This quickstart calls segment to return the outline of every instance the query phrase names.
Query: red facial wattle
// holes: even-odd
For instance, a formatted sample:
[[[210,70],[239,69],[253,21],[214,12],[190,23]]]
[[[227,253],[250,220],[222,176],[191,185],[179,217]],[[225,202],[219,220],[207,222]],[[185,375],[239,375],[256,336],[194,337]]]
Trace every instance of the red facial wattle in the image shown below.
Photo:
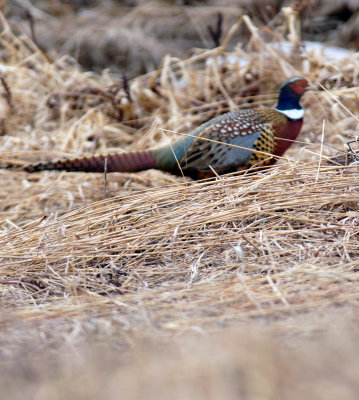
[[[308,83],[307,82],[303,80],[304,81],[299,81],[294,83],[291,85],[291,89],[298,95],[304,94],[303,93],[308,85]]]

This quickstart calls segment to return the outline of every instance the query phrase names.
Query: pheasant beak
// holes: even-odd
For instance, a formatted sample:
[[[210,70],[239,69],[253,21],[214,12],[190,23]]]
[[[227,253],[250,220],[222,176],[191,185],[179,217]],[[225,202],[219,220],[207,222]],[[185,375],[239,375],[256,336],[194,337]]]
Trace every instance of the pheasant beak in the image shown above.
[[[321,91],[323,90],[323,86],[321,82],[319,81],[320,82],[312,83],[308,83],[308,85],[306,89],[306,91],[312,91],[310,92],[317,91],[315,92]]]
[[[304,92],[311,91],[316,91],[319,89],[313,84],[309,83],[307,87],[304,90]]]

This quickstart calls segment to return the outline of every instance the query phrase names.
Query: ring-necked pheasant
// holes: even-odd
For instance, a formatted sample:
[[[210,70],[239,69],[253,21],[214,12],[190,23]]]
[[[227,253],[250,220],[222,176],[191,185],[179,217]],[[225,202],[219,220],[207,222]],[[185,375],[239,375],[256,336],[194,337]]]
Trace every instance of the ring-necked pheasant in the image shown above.
[[[83,158],[71,159],[28,165],[22,169],[29,172],[35,172],[45,170],[58,170],[92,172],[127,172],[132,172],[154,168],[178,174],[181,169],[183,174],[196,178],[213,176],[213,172],[220,174],[244,169],[256,165],[262,166],[273,164],[277,159],[269,155],[281,156],[295,140],[301,129],[304,111],[299,102],[308,85],[307,80],[301,77],[295,77],[284,82],[280,89],[278,103],[275,109],[264,108],[244,109],[227,113],[212,119],[196,129],[188,136],[182,136],[173,143],[157,148],[149,150]]]

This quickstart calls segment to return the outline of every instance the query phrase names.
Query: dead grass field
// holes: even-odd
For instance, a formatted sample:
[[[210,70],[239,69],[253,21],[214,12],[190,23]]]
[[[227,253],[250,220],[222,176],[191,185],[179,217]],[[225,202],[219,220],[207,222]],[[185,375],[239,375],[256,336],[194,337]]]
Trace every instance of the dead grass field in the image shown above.
[[[225,175],[214,181],[194,182],[153,170],[134,174],[109,174],[104,188],[103,174],[45,172],[31,175],[19,170],[0,170],[0,288],[1,292],[0,333],[0,381],[4,398],[63,399],[125,398],[130,399],[356,399],[358,391],[358,254],[359,189],[357,164],[342,167],[325,164],[328,157],[345,149],[345,143],[358,133],[359,53],[332,58],[302,46],[295,13],[287,8],[281,15],[283,29],[263,32],[248,18],[242,18],[227,33],[222,46],[211,50],[198,49],[185,60],[166,56],[156,71],[127,81],[115,81],[106,73],[84,72],[70,56],[51,61],[26,36],[16,36],[2,20],[0,73],[2,78],[0,156],[3,165],[10,163],[21,166],[28,162],[68,156],[146,148],[168,140],[231,108],[274,105],[280,83],[289,76],[304,75],[317,89],[304,95],[305,121],[301,135],[282,160],[265,172]],[[247,29],[251,36],[248,44],[229,51],[226,47],[236,29]],[[289,39],[287,51],[281,47]]]

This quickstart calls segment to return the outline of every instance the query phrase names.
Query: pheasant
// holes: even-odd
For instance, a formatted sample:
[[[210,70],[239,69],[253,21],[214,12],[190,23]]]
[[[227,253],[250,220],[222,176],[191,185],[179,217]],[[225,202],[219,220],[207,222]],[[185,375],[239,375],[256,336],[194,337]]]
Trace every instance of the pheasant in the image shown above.
[[[298,135],[302,127],[304,111],[299,102],[308,85],[308,81],[301,77],[294,77],[284,82],[280,88],[277,106],[273,109],[266,108],[244,109],[227,113],[214,118],[203,124],[188,135],[182,136],[173,143],[149,150],[63,160],[28,165],[22,169],[28,172],[35,172],[45,170],[56,170],[94,172],[133,172],[153,168],[177,174],[182,173],[196,179],[227,173],[249,168],[253,166],[266,166],[276,162],[275,156],[281,156],[290,146]]]

